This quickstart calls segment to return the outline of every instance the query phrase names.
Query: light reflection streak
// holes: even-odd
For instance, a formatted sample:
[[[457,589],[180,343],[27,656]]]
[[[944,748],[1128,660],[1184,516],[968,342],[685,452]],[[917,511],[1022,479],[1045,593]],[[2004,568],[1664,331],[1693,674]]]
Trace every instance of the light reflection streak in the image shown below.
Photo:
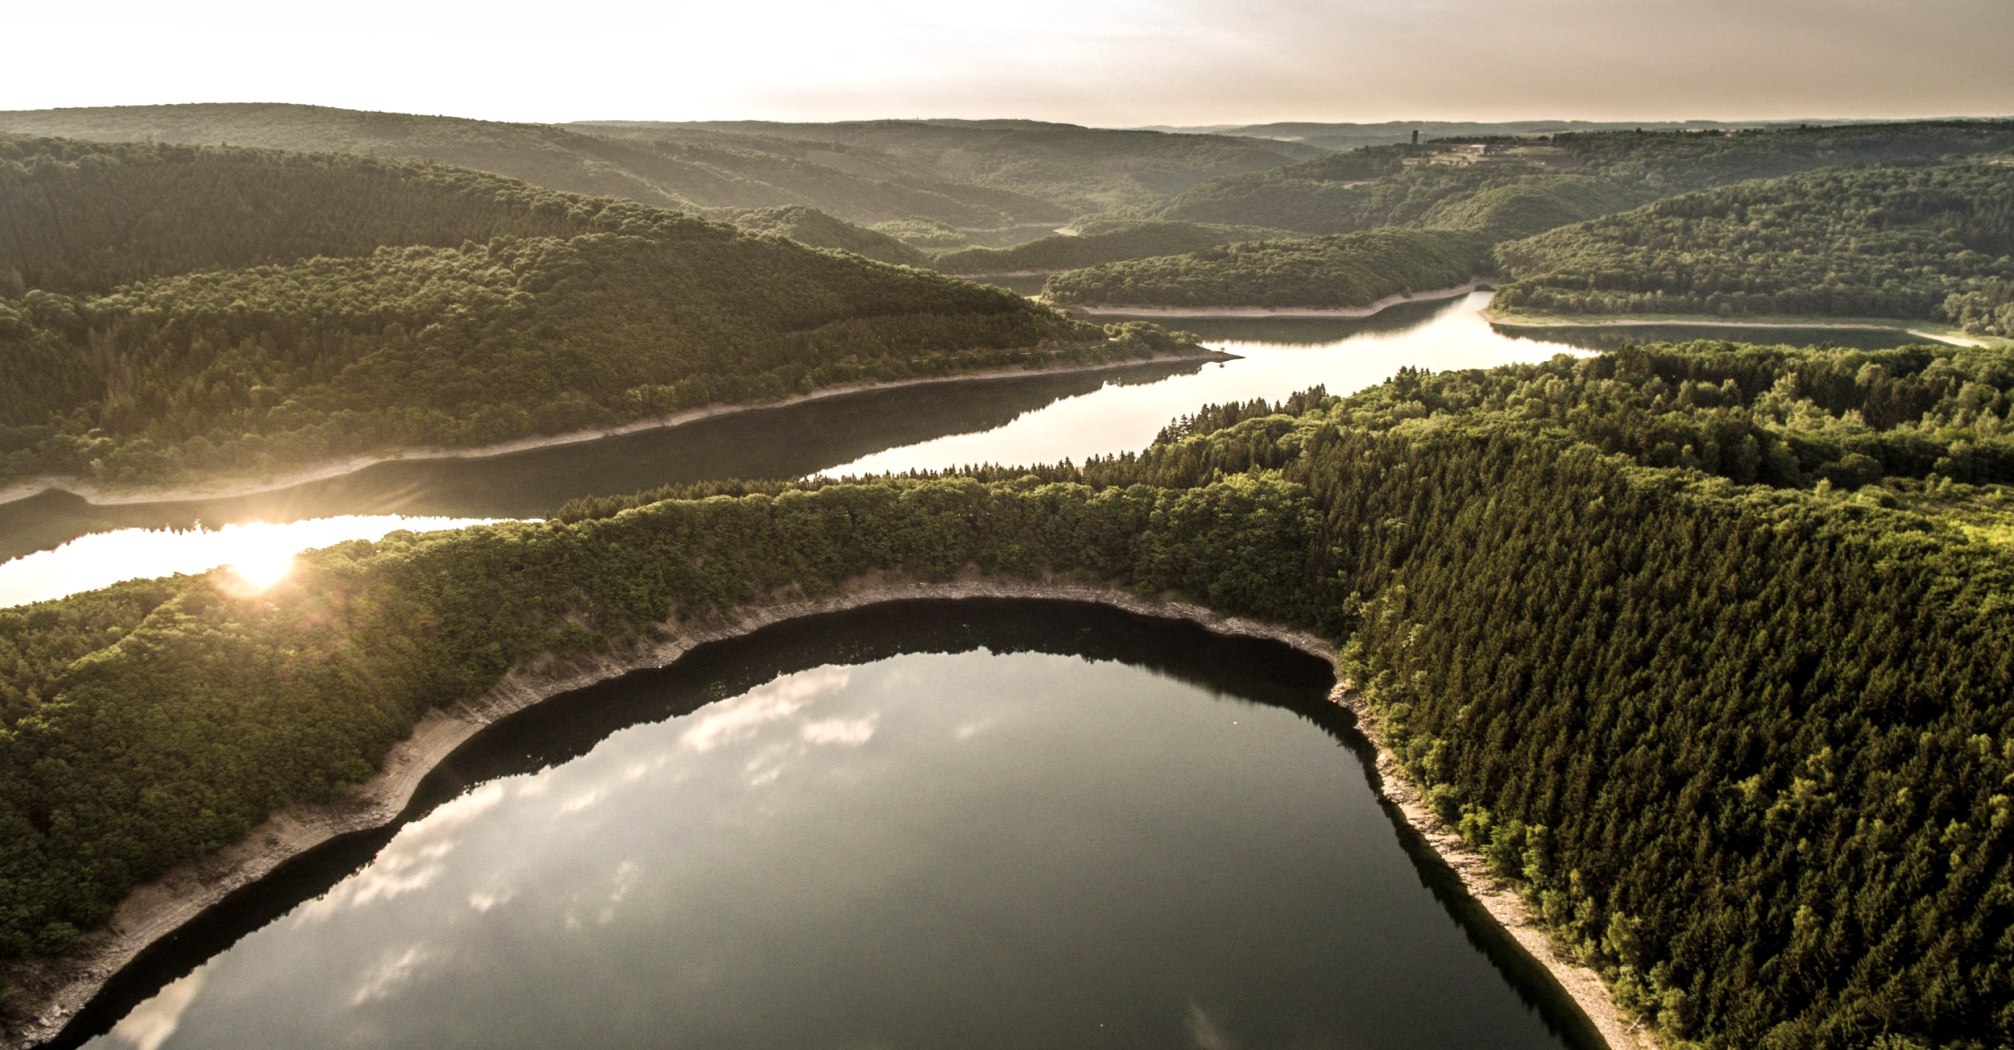
[[[348,515],[283,523],[251,522],[226,524],[216,529],[123,529],[84,536],[47,551],[36,552],[0,564],[0,606],[18,605],[58,598],[130,579],[200,573],[224,566],[236,566],[235,579],[245,592],[260,591],[284,578],[298,552],[355,539],[375,541],[394,531],[430,532],[493,523],[498,519],[372,515]]]

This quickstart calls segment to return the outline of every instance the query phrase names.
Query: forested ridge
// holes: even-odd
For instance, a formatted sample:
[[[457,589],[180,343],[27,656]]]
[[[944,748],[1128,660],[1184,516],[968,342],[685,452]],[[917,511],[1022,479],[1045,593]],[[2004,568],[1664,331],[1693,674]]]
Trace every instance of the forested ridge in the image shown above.
[[[807,206],[796,205],[787,207],[753,210],[735,214],[730,218],[734,225],[749,232],[783,237],[808,246],[850,252],[861,257],[898,265],[922,267],[929,264],[929,257],[922,251],[889,234],[852,224]]]
[[[1313,147],[1257,139],[1105,129],[1022,121],[882,121],[830,124],[591,122],[557,126],[279,104],[189,104],[0,112],[0,132],[97,140],[243,146],[417,159],[466,166],[569,192],[626,198],[659,207],[705,212],[808,206],[857,224],[917,217],[980,230],[1034,222],[1061,223],[1075,214],[1123,205],[1147,206],[1215,176],[1262,170],[1318,154]]]
[[[1474,235],[1455,231],[1384,228],[1330,237],[1251,241],[1205,248],[1185,254],[1117,262],[1054,274],[1045,282],[1044,297],[1054,303],[1163,306],[1359,307],[1390,296],[1459,286],[1491,268],[1487,241]]]
[[[455,246],[498,236],[571,236],[599,229],[612,230],[641,210],[616,200],[559,194],[486,173],[415,161],[249,149],[0,137],[0,279],[0,298],[18,298],[31,289],[68,293],[107,292],[120,285],[151,277],[332,256],[366,255],[385,245]]]
[[[1581,219],[1689,191],[1818,169],[1998,152],[2014,146],[2014,121],[1949,121],[1701,133],[1665,131],[1555,135],[1540,148],[1526,143],[1527,161],[1466,166],[1403,162],[1416,153],[1406,146],[1377,147],[1315,159],[1262,172],[1223,177],[1188,190],[1156,209],[1157,217],[1196,222],[1268,226],[1315,234],[1331,234],[1388,225],[1433,225],[1428,216],[1485,190],[1516,185],[1533,198],[1523,233],[1535,233],[1537,217],[1572,214]]]
[[[913,165],[944,178],[1048,202],[1072,215],[1156,203],[1214,177],[1262,171],[1320,154],[1316,148],[1290,142],[1200,134],[1175,134],[1133,129],[1092,128],[1044,121],[927,119],[849,121],[808,123],[729,121],[683,123],[594,121],[569,125],[590,134],[634,140],[701,134],[754,142],[791,142],[815,155],[835,150]]]
[[[1905,203],[1885,200],[1817,225],[1826,193],[1871,193],[1851,166],[1990,154],[2014,147],[2014,123],[1951,122],[1701,133],[1612,133],[1556,136],[1542,143],[1485,139],[1475,147],[1500,150],[1476,163],[1440,163],[1442,145],[1369,148],[1204,184],[1166,203],[1154,215],[1197,225],[1240,223],[1326,235],[1400,229],[1460,231],[1504,248],[1500,257],[1515,276],[1533,275],[1499,304],[1549,309],[1623,309],[1607,302],[1670,303],[1635,310],[1675,309],[1692,294],[1693,263],[1656,258],[1642,215],[1683,216],[1706,225],[1748,205],[1742,187],[1669,199],[1673,194],[1773,175],[1847,166],[1778,182],[1775,208],[1755,207],[1672,251],[1720,252],[1714,279],[1740,293],[1773,290],[1791,279],[1825,283],[1832,300],[1856,295],[1887,309],[1856,311],[1877,316],[1946,318],[1990,332],[2014,315],[2002,264],[1975,255],[1995,252],[2004,204],[1977,184],[2014,170],[1991,159],[1951,169],[1971,172],[1972,185],[1941,187]],[[1254,269],[1249,259],[1227,268],[1220,253],[1186,247],[1185,252],[1059,277],[1074,302],[1272,305],[1236,274]],[[1781,220],[1799,226],[1775,267],[1796,269],[1797,276],[1743,276],[1741,266],[1762,222]],[[1924,209],[1944,214],[1939,227],[1914,240],[1899,240],[1888,228],[1923,218]],[[1267,240],[1281,258],[1313,256],[1324,242],[1272,237]],[[1387,240],[1394,265],[1412,265],[1419,256],[1411,241]],[[1714,311],[1734,298],[1729,314],[1775,311],[1740,308],[1738,295],[1715,295]],[[1662,231],[1663,244],[1674,245],[1694,231]],[[1364,301],[1339,291],[1325,297],[1335,305]],[[1814,273],[1815,254],[1837,265]],[[1497,268],[1487,259],[1474,268],[1479,275]],[[1628,248],[1604,244],[1622,235]],[[1638,292],[1633,298],[1593,293]]]
[[[1190,223],[1150,221],[1128,222],[1099,223],[1073,234],[1057,234],[1005,249],[971,247],[938,255],[932,264],[947,273],[974,274],[1067,270],[1110,262],[1180,253],[1228,243],[1277,235],[1278,231],[1247,227],[1229,227]]]
[[[743,209],[809,204],[848,219],[869,222],[912,214],[979,227],[1016,220],[1019,211],[1062,217],[1056,205],[985,187],[958,184],[890,158],[842,156],[821,164],[797,144],[697,133],[626,141],[553,126],[279,104],[196,104],[0,112],[0,131],[91,140],[246,146],[293,151],[330,152],[442,162],[499,174],[549,188],[594,196],[611,196],[678,210]]]
[[[1597,314],[1700,313],[1727,316],[1788,313],[1946,321],[1982,334],[2014,335],[2014,163],[2002,161],[1829,170],[1687,194],[1499,246],[1496,256],[1509,279],[1495,303],[1503,309]]]
[[[36,140],[0,145],[0,222],[13,233],[0,253],[0,481],[47,473],[117,484],[156,484],[198,475],[239,475],[412,446],[471,446],[643,419],[700,406],[775,398],[848,382],[918,378],[996,366],[1096,362],[1172,347],[1168,337],[1137,327],[1105,332],[1008,293],[924,271],[879,264],[625,201],[560,193],[485,174],[422,163],[248,150]]]
[[[2014,1040],[2014,742],[2014,622],[2006,515],[2014,361],[2004,352],[1919,347],[1890,351],[1797,350],[1695,343],[1479,371],[1402,374],[1362,395],[1212,406],[1171,425],[1147,451],[1083,463],[864,480],[726,483],[576,505],[557,519],[340,546],[304,556],[292,578],[260,596],[230,594],[223,574],[134,583],[0,614],[0,834],[22,847],[0,856],[0,948],[57,951],[105,918],[129,885],[236,839],[274,807],[361,778],[426,709],[476,696],[505,671],[645,641],[667,617],[697,621],[779,593],[821,594],[863,574],[1061,576],[1192,598],[1219,610],[1318,631],[1341,642],[1342,665],[1429,802],[1527,894],[1548,925],[1610,977],[1621,1001],[1679,1040],[1717,1047],[1993,1047]]]

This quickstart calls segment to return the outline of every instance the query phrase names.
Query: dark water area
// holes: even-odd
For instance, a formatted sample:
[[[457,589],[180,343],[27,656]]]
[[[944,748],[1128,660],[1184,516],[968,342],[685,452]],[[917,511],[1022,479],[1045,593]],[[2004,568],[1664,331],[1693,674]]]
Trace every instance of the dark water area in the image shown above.
[[[1188,361],[1132,366],[1110,370],[918,385],[821,399],[784,407],[729,414],[674,427],[489,457],[385,462],[342,476],[243,497],[180,502],[97,505],[67,492],[50,492],[0,506],[0,560],[50,548],[84,534],[122,528],[177,528],[250,520],[291,521],[336,515],[389,514],[486,518],[547,516],[568,500],[728,477],[784,478],[801,476],[878,451],[972,430],[995,428],[1059,400],[1089,394],[1108,386],[1150,384],[1201,370],[1206,362]]]
[[[1899,329],[1808,328],[1729,325],[1670,325],[1648,324],[1623,326],[1564,326],[1500,327],[1496,330],[1510,337],[1566,344],[1588,350],[1613,350],[1624,346],[1658,342],[1685,342],[1707,340],[1768,345],[1827,346],[1845,349],[1884,349],[1935,342]]]
[[[401,828],[333,843],[232,899],[127,971],[57,1045],[142,1050],[201,1047],[1175,1047],[1530,1048],[1592,1045],[1570,1005],[1458,891],[1452,877],[1375,797],[1349,716],[1327,703],[1328,665],[1285,647],[1081,604],[986,601],[898,603],[788,623],[535,707],[474,738],[429,776]]]

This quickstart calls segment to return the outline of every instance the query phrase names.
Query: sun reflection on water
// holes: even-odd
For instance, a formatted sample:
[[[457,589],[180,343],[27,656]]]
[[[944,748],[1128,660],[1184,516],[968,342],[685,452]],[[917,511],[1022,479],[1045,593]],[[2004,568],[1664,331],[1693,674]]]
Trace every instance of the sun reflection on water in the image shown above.
[[[499,519],[349,515],[281,523],[259,522],[229,523],[214,529],[124,529],[82,537],[58,547],[0,563],[0,606],[21,605],[95,589],[128,579],[203,572],[226,566],[232,570],[222,583],[234,593],[251,595],[268,589],[288,577],[298,553],[352,539],[377,540],[394,531],[436,531],[494,522]]]

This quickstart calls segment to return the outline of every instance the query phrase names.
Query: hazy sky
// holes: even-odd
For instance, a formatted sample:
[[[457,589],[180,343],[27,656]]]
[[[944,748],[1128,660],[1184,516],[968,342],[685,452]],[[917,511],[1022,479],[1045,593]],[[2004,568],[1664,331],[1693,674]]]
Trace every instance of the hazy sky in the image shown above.
[[[371,0],[319,4],[153,0],[19,0],[7,14],[8,55],[0,71],[0,109],[201,101],[282,101],[511,120],[760,118],[820,120],[891,116],[1021,116],[1102,125],[1401,119],[1870,117],[2014,114],[2014,0],[1011,0],[995,3],[925,0],[479,3]]]

